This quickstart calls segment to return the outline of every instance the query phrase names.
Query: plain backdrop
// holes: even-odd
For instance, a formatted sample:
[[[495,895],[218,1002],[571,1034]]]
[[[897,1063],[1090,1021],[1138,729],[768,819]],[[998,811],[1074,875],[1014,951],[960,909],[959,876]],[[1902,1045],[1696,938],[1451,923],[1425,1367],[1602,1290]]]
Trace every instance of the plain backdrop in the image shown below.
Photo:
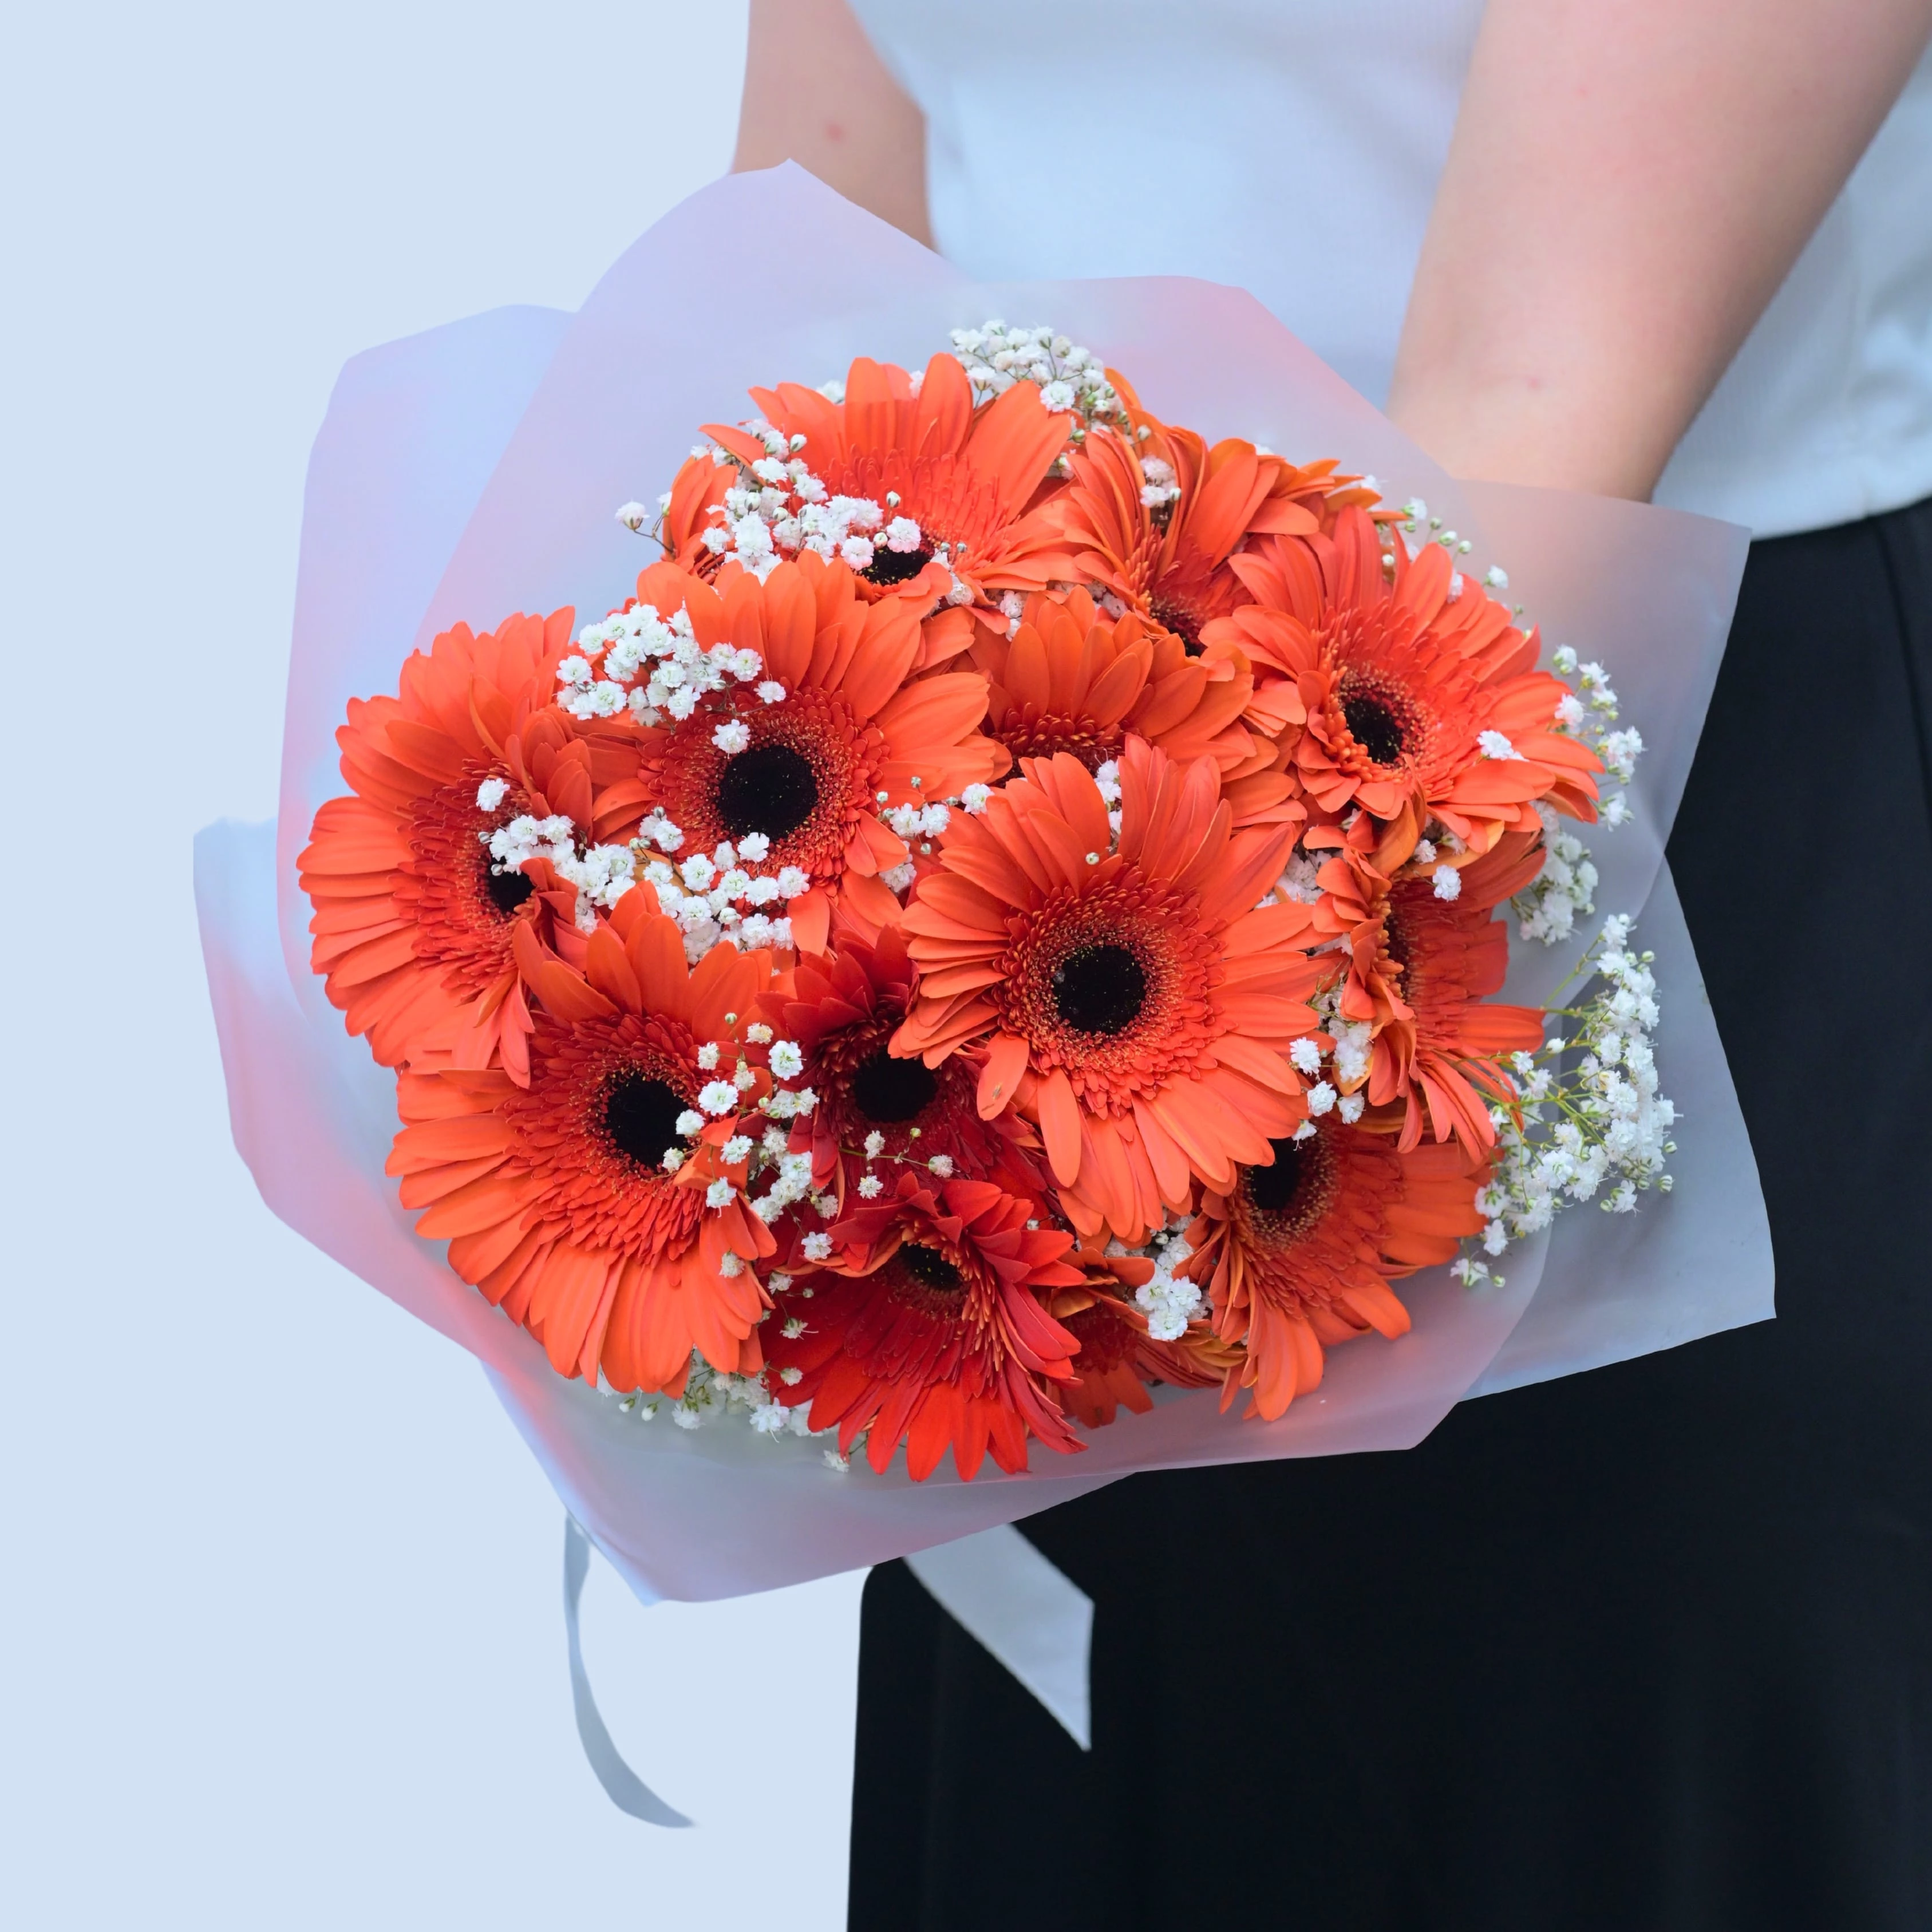
[[[589,1667],[614,1735],[643,1777],[700,1823],[690,1832],[655,1832],[616,1813],[584,1766],[572,1720],[560,1613],[562,1510],[469,1359],[298,1240],[267,1214],[232,1149],[190,894],[190,838],[209,819],[272,814],[304,464],[338,368],[359,348],[505,302],[574,307],[636,232],[728,163],[743,60],[743,5],[608,0],[143,6],[10,8],[0,135],[0,535],[10,852],[5,974],[4,1338],[0,1342],[0,1919],[15,1928],[641,1925],[772,1915],[797,1932],[843,1925],[858,1579],[715,1606],[640,1608],[597,1561],[585,1607]]]

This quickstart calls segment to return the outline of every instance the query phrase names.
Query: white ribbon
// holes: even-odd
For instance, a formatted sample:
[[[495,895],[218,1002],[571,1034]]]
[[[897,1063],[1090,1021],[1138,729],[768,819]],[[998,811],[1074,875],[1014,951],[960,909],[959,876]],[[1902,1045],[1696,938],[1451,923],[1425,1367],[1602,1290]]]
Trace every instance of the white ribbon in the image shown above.
[[[1090,1748],[1090,1657],[1094,1612],[1093,1600],[1011,1525],[1004,1525],[907,1556],[906,1564],[928,1592],[1036,1697],[1084,1751]]]
[[[632,1771],[616,1746],[598,1712],[582,1659],[579,1607],[589,1566],[591,1542],[575,1520],[566,1515],[564,1550],[564,1602],[571,1681],[577,1729],[587,1762],[612,1802],[622,1811],[644,1822],[668,1828],[689,1827],[692,1822],[658,1797]]]

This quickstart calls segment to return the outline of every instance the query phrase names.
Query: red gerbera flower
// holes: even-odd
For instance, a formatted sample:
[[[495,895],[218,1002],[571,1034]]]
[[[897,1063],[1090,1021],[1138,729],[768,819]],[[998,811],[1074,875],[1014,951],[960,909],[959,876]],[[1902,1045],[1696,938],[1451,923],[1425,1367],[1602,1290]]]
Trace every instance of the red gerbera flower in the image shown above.
[[[931,1069],[920,1058],[895,1055],[889,1042],[910,1007],[916,980],[902,930],[890,926],[874,944],[842,934],[832,956],[806,956],[777,981],[762,1004],[764,1013],[778,1032],[802,1049],[803,1070],[790,1084],[812,1089],[818,1104],[792,1128],[792,1148],[812,1152],[814,1185],[844,1202],[866,1174],[889,1178],[900,1162],[927,1166],[936,1157],[961,1178],[1004,1178],[1034,1190],[1046,1184],[1028,1144],[1038,1144],[1013,1116],[982,1120],[976,1106],[978,1066],[962,1055]]]
[[[775,1252],[773,1238],[744,1201],[746,1161],[725,1158],[732,1138],[772,1085],[758,1048],[737,1044],[738,1024],[769,982],[770,956],[718,946],[688,970],[680,934],[639,887],[619,900],[609,922],[590,937],[584,974],[543,955],[527,928],[518,932],[520,964],[538,1001],[527,1088],[518,1089],[501,1072],[405,1074],[399,1092],[404,1121],[388,1165],[425,1238],[448,1239],[451,1266],[540,1340],[556,1370],[622,1388],[681,1392],[693,1350],[719,1371],[754,1373],[761,1364],[756,1328],[765,1300],[749,1263]]]
[[[556,665],[568,646],[573,614],[566,608],[545,620],[518,616],[479,637],[460,625],[404,663],[398,696],[350,700],[348,722],[338,731],[343,773],[353,794],[324,803],[298,862],[301,885],[314,904],[312,963],[352,1034],[366,1034],[377,1062],[391,1066],[433,1047],[464,1066],[482,1068],[500,1059],[514,1080],[526,1079],[530,1018],[512,956],[513,932],[533,922],[554,942],[568,946],[577,894],[538,859],[516,872],[495,869],[486,842],[491,830],[520,814],[564,816],[592,835],[605,787],[622,772],[622,724],[588,732],[554,705]]]
[[[951,1448],[960,1477],[970,1480],[988,1451],[1010,1473],[1026,1468],[1029,1436],[1061,1453],[1079,1449],[1052,1392],[1070,1377],[1074,1340],[1047,1312],[1042,1296],[1082,1279],[1064,1258],[1073,1244],[1066,1233],[1039,1226],[1040,1204],[985,1182],[955,1179],[935,1190],[906,1173],[892,1195],[858,1208],[830,1232],[837,1258],[780,1294],[768,1348],[779,1400],[792,1406],[810,1402],[813,1430],[837,1426],[841,1451],[848,1454],[862,1430],[870,1466],[883,1472],[902,1440],[911,1477],[923,1480]]]
[[[978,1105],[988,1116],[1013,1104],[1038,1124],[1066,1212],[1084,1234],[1106,1225],[1129,1242],[1190,1204],[1195,1177],[1231,1186],[1235,1162],[1262,1160],[1267,1143],[1304,1118],[1303,1087],[1286,1049],[1315,1024],[1306,1000],[1322,975],[1304,952],[1310,915],[1303,905],[1256,903],[1281,871],[1293,828],[1234,831],[1210,758],[1182,766],[1133,738],[1120,760],[1120,818],[1117,842],[1096,782],[1072,756],[1030,760],[976,818],[956,818],[941,847],[939,868],[919,880],[904,920],[921,977],[916,1004],[893,1044],[936,1066],[962,1048],[984,1046]]]
[[[1498,1058],[1540,1046],[1544,1014],[1537,1008],[1483,1003],[1501,988],[1508,970],[1508,928],[1492,909],[1534,878],[1543,857],[1536,840],[1517,832],[1455,874],[1460,890],[1451,900],[1440,896],[1430,874],[1411,868],[1390,881],[1353,852],[1328,860],[1318,876],[1325,896],[1316,908],[1316,927],[1344,939],[1348,969],[1337,1001],[1340,1018],[1374,1030],[1365,1084],[1369,1103],[1378,1108],[1400,1101],[1406,1108],[1399,1145],[1406,1152],[1421,1141],[1425,1107],[1431,1132],[1438,1142],[1454,1135],[1472,1160],[1484,1158],[1496,1142],[1486,1102],[1514,1100],[1516,1090]]]
[[[1433,819],[1478,854],[1509,831],[1535,830],[1537,800],[1577,818],[1594,819],[1598,759],[1582,742],[1556,729],[1557,705],[1569,692],[1560,680],[1535,669],[1538,639],[1514,628],[1505,608],[1468,584],[1457,589],[1448,552],[1432,543],[1412,560],[1400,538],[1386,537],[1363,512],[1351,508],[1339,518],[1333,536],[1274,542],[1230,563],[1256,599],[1208,626],[1211,640],[1239,644],[1256,665],[1266,700],[1268,670],[1280,671],[1296,686],[1280,754],[1308,800],[1311,818],[1334,822],[1360,807],[1355,838],[1388,874],[1404,862]]]
[[[1245,1356],[1225,1384],[1224,1408],[1241,1388],[1253,1391],[1250,1412],[1271,1420],[1321,1382],[1324,1349],[1372,1330],[1392,1339],[1408,1330],[1408,1312],[1388,1286],[1390,1279],[1453,1257],[1460,1239],[1484,1226],[1473,1202],[1480,1184],[1453,1143],[1400,1153],[1389,1138],[1329,1118],[1318,1123],[1314,1135],[1273,1142],[1270,1162],[1240,1169],[1232,1187],[1204,1190],[1201,1214],[1188,1234],[1196,1252],[1189,1270],[1209,1289],[1216,1330],[1226,1341],[1245,1343]]]

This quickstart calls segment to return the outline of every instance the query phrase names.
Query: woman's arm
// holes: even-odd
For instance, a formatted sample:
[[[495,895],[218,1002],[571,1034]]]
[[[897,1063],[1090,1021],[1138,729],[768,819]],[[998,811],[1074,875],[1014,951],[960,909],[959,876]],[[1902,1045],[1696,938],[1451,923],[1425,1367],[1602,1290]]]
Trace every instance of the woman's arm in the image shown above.
[[[1642,498],[1876,130],[1932,32],[1930,0],[1489,0],[1410,299],[1389,412],[1453,472]]]
[[[762,168],[794,159],[835,190],[930,246],[926,201],[923,116],[886,69],[844,0],[751,0],[749,40],[734,171]]]

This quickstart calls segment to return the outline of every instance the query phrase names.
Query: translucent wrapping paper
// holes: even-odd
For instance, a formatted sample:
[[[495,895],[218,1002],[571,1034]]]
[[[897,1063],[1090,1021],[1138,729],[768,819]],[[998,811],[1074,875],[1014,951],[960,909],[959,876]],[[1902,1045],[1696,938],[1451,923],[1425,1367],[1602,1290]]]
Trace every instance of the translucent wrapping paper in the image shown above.
[[[1138,1469],[1411,1447],[1462,1398],[1594,1367],[1772,1315],[1768,1232],[1749,1144],[1663,853],[1714,680],[1744,556],[1744,532],[1677,512],[1450,478],[1241,291],[1175,278],[982,286],[790,166],[715,183],[672,212],[617,261],[578,314],[502,310],[369,352],[344,370],[312,458],[303,533],[278,823],[211,826],[197,842],[196,890],[236,1143],[274,1211],[363,1278],[476,1355],[569,1510],[641,1596],[703,1599],[766,1588],[878,1562],[1024,1516]],[[1504,1286],[1466,1289],[1438,1268],[1400,1284],[1414,1327],[1395,1342],[1370,1336],[1330,1352],[1322,1386],[1268,1424],[1220,1411],[1218,1393],[1159,1391],[1154,1410],[1092,1432],[1076,1456],[1035,1450],[1029,1472],[928,1478],[830,1467],[815,1443],[722,1420],[692,1432],[623,1412],[610,1396],[552,1371],[540,1345],[449,1271],[440,1245],[418,1238],[382,1166],[396,1125],[393,1078],[345,1029],[308,968],[308,912],[294,865],[317,806],[341,789],[333,735],[350,697],[393,689],[403,658],[449,625],[574,604],[581,622],[622,603],[649,553],[612,512],[666,486],[704,422],[737,419],[753,383],[824,380],[860,353],[917,367],[957,328],[994,317],[1052,325],[1125,371],[1162,418],[1374,474],[1390,501],[1418,496],[1472,541],[1474,567],[1498,562],[1546,641],[1604,662],[1648,748],[1630,792],[1634,822],[1591,832],[1598,913],[1636,913],[1637,946],[1654,950],[1664,1016],[1655,1037],[1662,1083],[1681,1109],[1676,1190],[1616,1217],[1580,1206],[1503,1259]],[[1594,922],[1570,945],[1515,945],[1508,998],[1540,1003],[1571,969]]]

